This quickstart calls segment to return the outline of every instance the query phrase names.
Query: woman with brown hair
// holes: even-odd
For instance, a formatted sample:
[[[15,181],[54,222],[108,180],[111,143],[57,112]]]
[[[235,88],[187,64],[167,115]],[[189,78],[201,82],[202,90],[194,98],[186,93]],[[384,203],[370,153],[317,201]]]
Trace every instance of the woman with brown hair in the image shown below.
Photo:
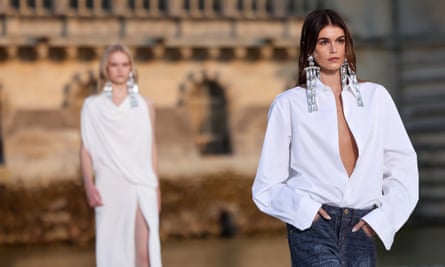
[[[130,52],[125,45],[116,44],[108,47],[103,56],[100,67],[100,80],[99,85],[102,90],[100,94],[88,97],[85,101],[81,113],[81,131],[82,143],[80,151],[80,158],[86,194],[89,205],[95,209],[96,227],[96,261],[98,267],[144,266],[161,267],[160,243],[158,231],[160,204],[160,193],[157,175],[156,149],[154,134],[154,108],[149,100],[139,95],[135,77],[134,63]]]
[[[261,157],[252,189],[253,199],[260,210],[287,223],[289,247],[293,266],[376,266],[375,235],[379,237],[388,251],[392,245],[395,234],[408,219],[418,200],[418,180],[417,157],[392,98],[384,87],[375,83],[358,81],[356,75],[356,63],[351,34],[342,18],[333,10],[315,10],[306,17],[301,32],[298,86],[279,94],[271,105]]]

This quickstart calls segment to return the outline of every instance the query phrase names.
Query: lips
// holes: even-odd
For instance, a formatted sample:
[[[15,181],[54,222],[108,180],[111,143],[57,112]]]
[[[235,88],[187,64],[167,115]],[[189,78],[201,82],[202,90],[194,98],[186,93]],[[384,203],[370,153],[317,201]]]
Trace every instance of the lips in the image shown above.
[[[339,60],[341,58],[337,57],[332,57],[328,59],[328,61],[333,62],[335,62]]]

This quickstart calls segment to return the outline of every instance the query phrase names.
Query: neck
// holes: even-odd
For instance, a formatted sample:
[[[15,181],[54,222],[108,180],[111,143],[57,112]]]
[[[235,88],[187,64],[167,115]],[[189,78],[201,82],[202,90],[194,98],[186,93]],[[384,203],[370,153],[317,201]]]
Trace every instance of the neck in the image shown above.
[[[114,94],[116,93],[118,95],[127,94],[128,92],[126,84],[112,84],[113,95]]]
[[[322,77],[320,77],[323,83],[331,88],[335,95],[337,95],[341,94],[342,88],[341,83],[340,72],[338,71],[334,71],[336,72],[323,72],[319,75]]]
[[[128,94],[128,92],[126,84],[112,84],[112,96],[113,102],[119,104]]]

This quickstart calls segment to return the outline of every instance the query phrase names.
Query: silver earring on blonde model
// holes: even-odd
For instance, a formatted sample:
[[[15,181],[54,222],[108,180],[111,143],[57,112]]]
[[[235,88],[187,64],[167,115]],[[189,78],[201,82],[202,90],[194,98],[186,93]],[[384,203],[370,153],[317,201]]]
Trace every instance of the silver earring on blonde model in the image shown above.
[[[350,67],[348,62],[346,58],[345,59],[345,60],[341,67],[341,76],[342,88],[347,88],[345,87],[349,85],[350,87],[354,92],[356,96],[357,100],[357,104],[359,107],[363,107],[364,105],[360,92],[358,88],[358,82],[356,74]]]
[[[312,55],[311,54],[308,58],[309,66],[305,68],[304,68],[306,75],[306,94],[307,98],[308,110],[310,112],[317,111],[318,109],[316,99],[316,83],[320,76],[320,68],[317,66],[315,66],[314,59]]]
[[[106,96],[110,99],[112,99],[112,83],[109,81],[107,81],[104,86],[103,90]]]
[[[139,91],[138,86],[135,81],[134,78],[134,74],[132,71],[129,73],[129,77],[127,81],[127,85],[128,91],[130,98],[130,103],[131,107],[137,107],[138,105],[137,99],[137,95]]]

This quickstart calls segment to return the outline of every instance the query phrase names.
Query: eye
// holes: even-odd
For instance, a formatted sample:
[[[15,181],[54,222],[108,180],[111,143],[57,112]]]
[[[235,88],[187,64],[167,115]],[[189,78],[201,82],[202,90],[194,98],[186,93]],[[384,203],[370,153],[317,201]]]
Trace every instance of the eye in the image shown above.
[[[337,42],[342,44],[346,42],[344,41],[346,41],[344,37],[340,38],[337,40]]]
[[[319,44],[322,45],[327,45],[328,43],[328,41],[324,39],[323,39],[319,41]]]

